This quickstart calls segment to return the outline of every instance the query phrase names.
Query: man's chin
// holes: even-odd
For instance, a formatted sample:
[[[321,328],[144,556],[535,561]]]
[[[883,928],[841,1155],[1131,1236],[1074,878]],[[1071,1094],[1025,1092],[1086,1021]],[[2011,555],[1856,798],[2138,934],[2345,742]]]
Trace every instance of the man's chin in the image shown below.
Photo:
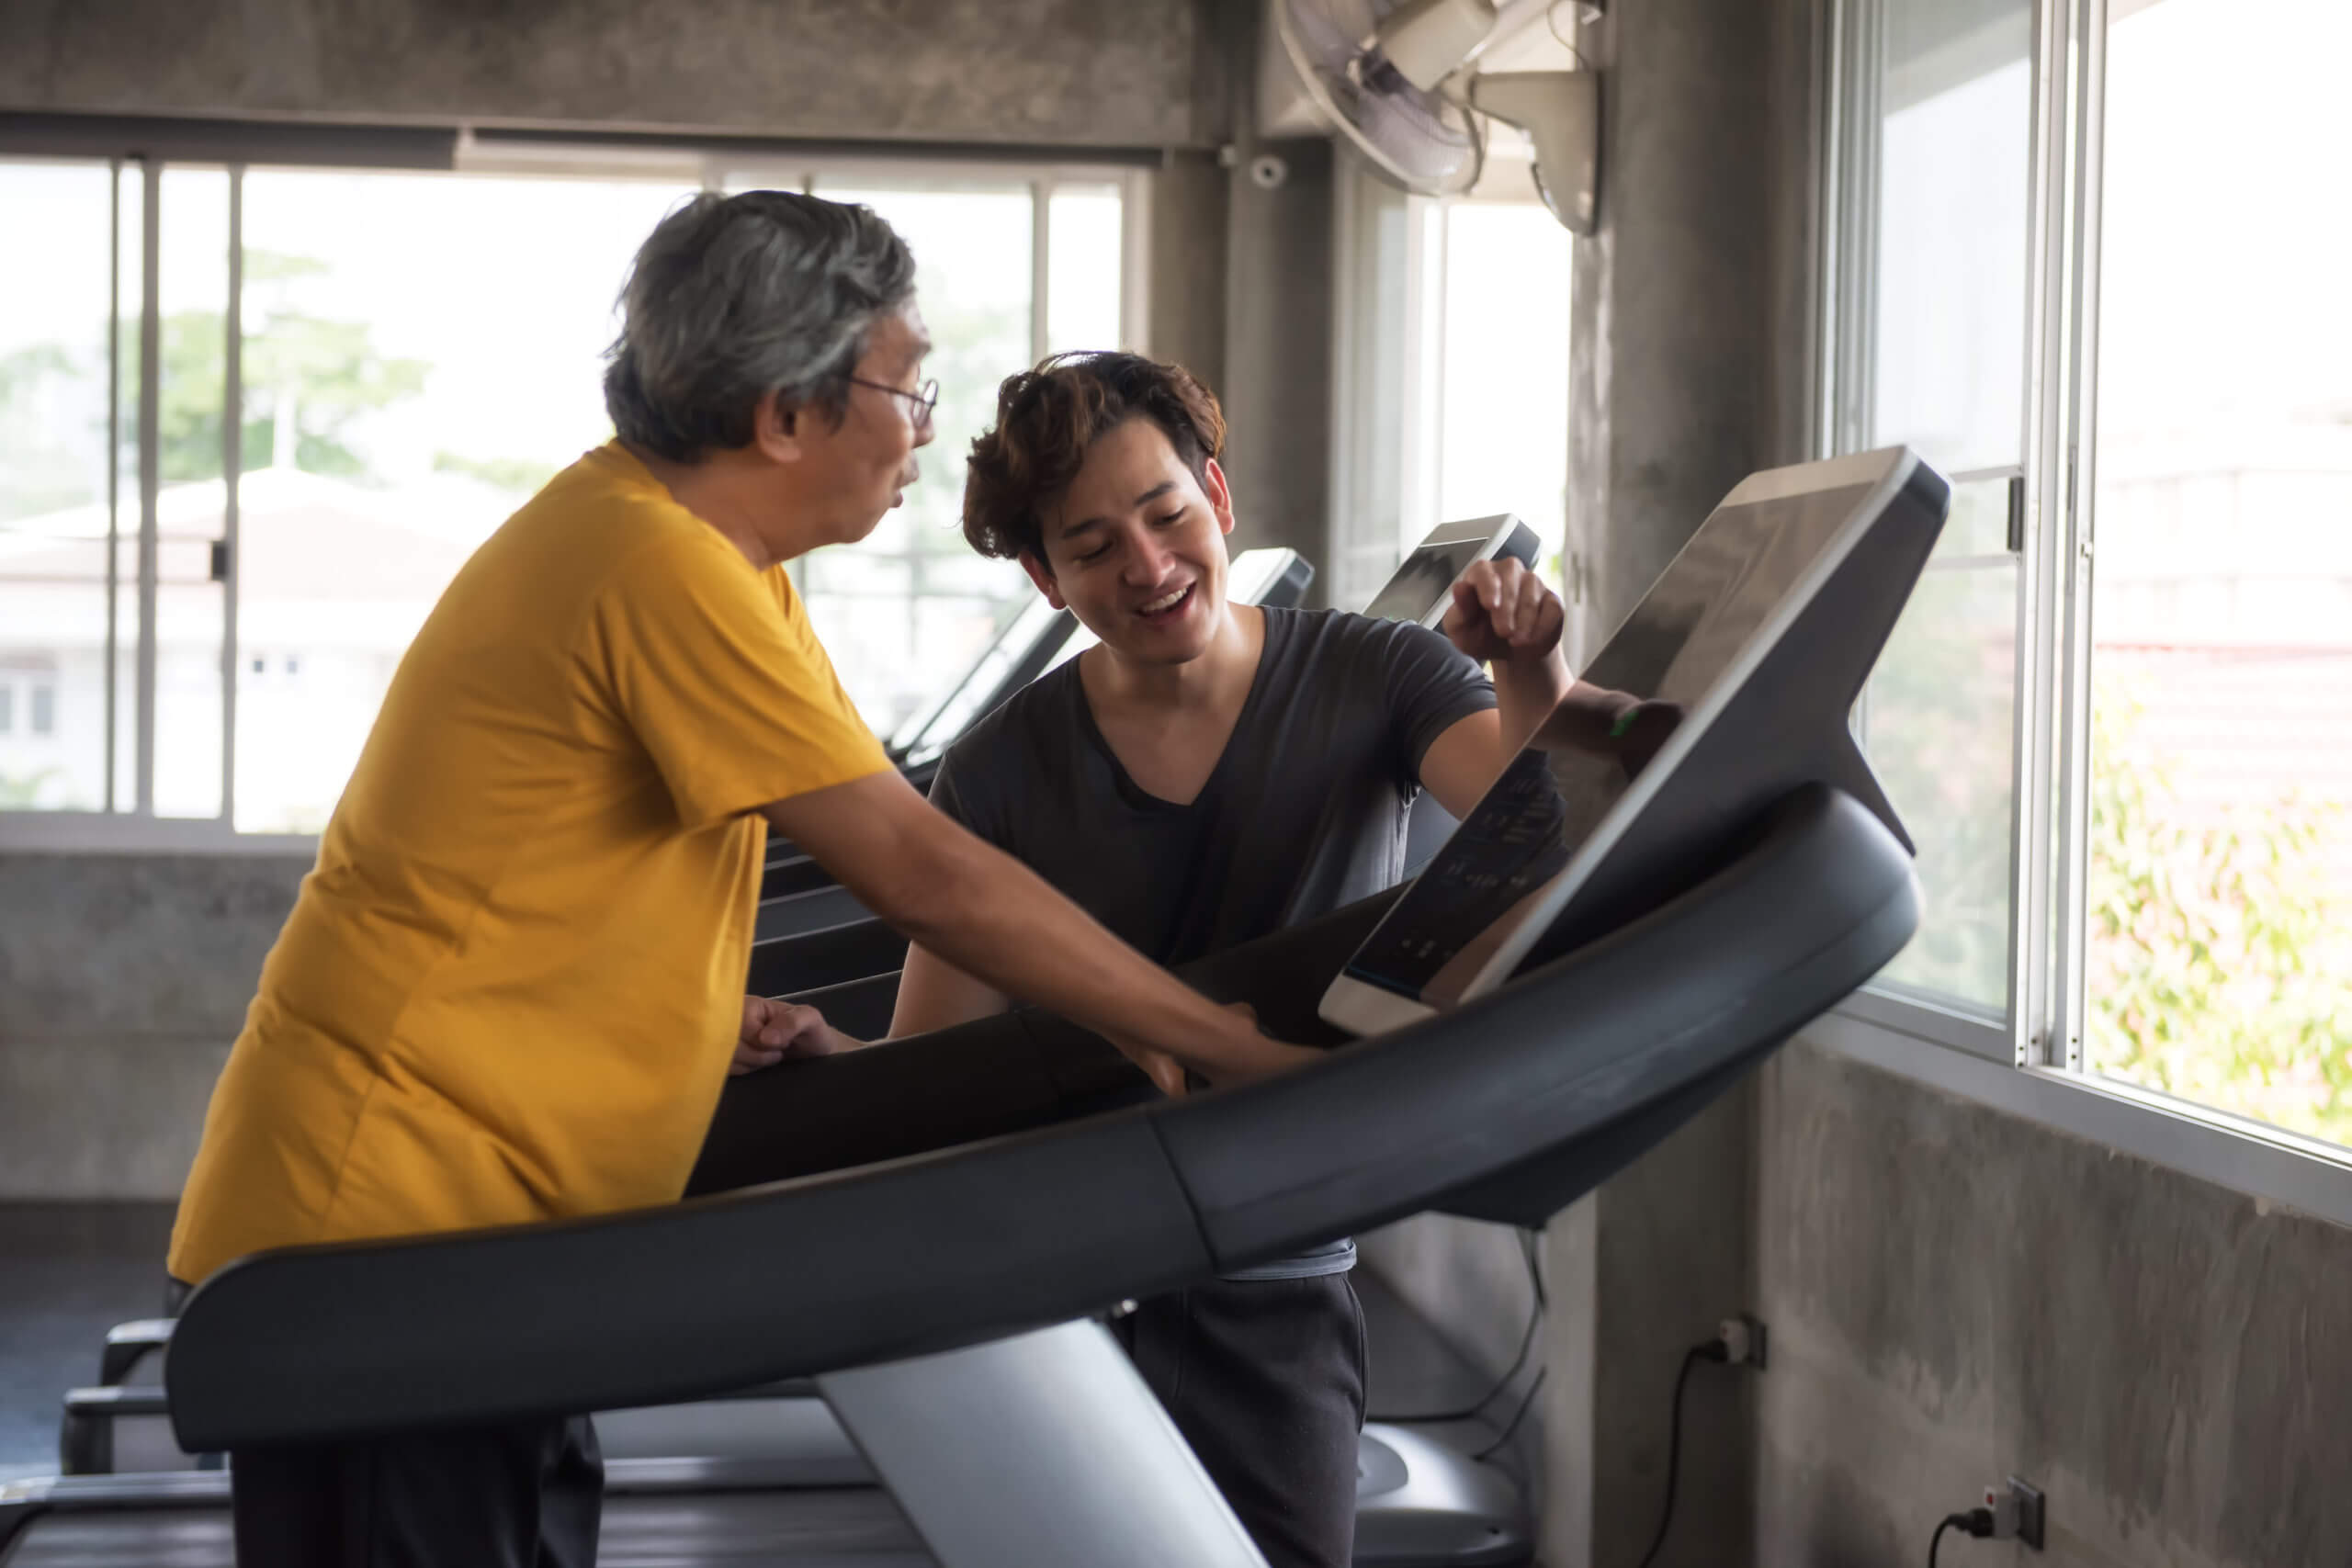
[[[854,544],[864,541],[876,530],[896,502],[877,509],[864,513],[834,536],[832,543]]]
[[[1144,667],[1174,667],[1189,663],[1206,654],[1213,637],[1176,637],[1152,629],[1124,623],[1117,635],[1099,638],[1125,662]]]

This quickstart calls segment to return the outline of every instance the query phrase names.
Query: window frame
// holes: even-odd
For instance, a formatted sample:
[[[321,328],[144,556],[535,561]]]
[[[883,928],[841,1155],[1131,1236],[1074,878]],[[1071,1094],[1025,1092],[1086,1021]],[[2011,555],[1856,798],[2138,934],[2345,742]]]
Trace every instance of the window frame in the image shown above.
[[[115,853],[314,853],[318,835],[239,831],[235,827],[236,694],[249,650],[238,639],[241,455],[234,419],[222,421],[226,568],[222,579],[220,811],[214,818],[158,817],[154,803],[159,526],[157,523],[163,182],[166,170],[197,168],[227,171],[227,254],[223,408],[242,406],[243,180],[248,169],[299,168],[537,178],[666,181],[711,191],[752,178],[806,190],[818,179],[921,189],[964,183],[1025,186],[1033,203],[1030,347],[1033,360],[1046,353],[1050,314],[1052,193],[1061,186],[1115,186],[1121,199],[1120,332],[1123,346],[1147,353],[1150,282],[1150,208],[1158,150],[870,145],[753,138],[707,139],[418,128],[333,127],[27,115],[0,129],[0,161],[84,164],[110,170],[116,181],[111,245],[118,275],[114,332],[136,344],[139,387],[126,388],[123,344],[109,355],[109,410],[132,413],[111,431],[110,488],[130,462],[138,481],[110,499],[123,543],[135,546],[138,570],[119,585],[138,592],[137,620],[116,625],[115,549],[108,547],[107,670],[123,660],[132,674],[130,714],[117,718],[118,681],[107,678],[107,809],[92,810],[0,809],[0,852]],[[122,206],[141,203],[135,236],[127,231]],[[117,764],[118,739],[130,754]]]
[[[1874,982],[1804,1032],[1808,1040],[1841,1055],[2248,1195],[2352,1225],[2352,1150],[2089,1071],[2086,1060],[2091,624],[2098,377],[2099,218],[2108,0],[2032,0],[2026,378],[2013,777],[2009,1005],[1999,1027],[1951,1000]],[[1876,47],[1876,0],[1818,0],[1823,132],[1815,164],[1824,194],[1817,222],[1816,456],[1857,448],[1864,436],[1853,411],[1869,407],[1875,268],[1853,255],[1855,237],[1875,233],[1875,82],[1852,67]]]

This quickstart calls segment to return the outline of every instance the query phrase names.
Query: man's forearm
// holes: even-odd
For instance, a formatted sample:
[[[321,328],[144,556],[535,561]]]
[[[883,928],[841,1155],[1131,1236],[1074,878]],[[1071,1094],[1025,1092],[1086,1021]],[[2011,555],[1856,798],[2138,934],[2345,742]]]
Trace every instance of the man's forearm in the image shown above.
[[[1565,700],[1580,688],[1574,680],[1561,652],[1555,648],[1544,659],[1521,661],[1498,660],[1491,668],[1491,676],[1497,695],[1499,725],[1508,761],[1537,738]]]
[[[1127,1055],[1156,1050],[1216,1080],[1266,1072],[1284,1049],[1128,948],[1018,862],[972,840],[943,852],[920,908],[886,916],[921,945],[968,975],[1012,997],[1026,998],[1102,1033]]]

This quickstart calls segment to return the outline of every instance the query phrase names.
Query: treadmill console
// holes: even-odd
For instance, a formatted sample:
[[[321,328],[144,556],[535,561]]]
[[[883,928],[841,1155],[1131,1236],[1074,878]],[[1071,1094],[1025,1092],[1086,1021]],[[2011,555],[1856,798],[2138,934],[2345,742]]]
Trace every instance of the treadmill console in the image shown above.
[[[1634,918],[1642,882],[1673,892],[1680,868],[1698,866],[1754,810],[1808,781],[1830,782],[1871,807],[1900,840],[1904,832],[1856,748],[1845,717],[1944,520],[1949,493],[1940,477],[1903,448],[1756,474],[1735,490],[1699,529],[1594,660],[1536,743],[1513,762],[1331,983],[1320,1010],[1325,1020],[1362,1034],[1395,1028],[1497,987],[1528,959],[1564,950],[1578,929]],[[1861,660],[1841,650],[1863,645],[1855,629],[1877,628]],[[1841,620],[1848,635],[1823,635]]]

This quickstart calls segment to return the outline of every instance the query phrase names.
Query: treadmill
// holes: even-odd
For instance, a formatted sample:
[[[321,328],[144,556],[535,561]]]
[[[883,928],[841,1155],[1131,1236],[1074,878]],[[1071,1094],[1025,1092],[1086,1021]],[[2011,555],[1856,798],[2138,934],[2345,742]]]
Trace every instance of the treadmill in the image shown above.
[[[915,787],[927,791],[946,750],[978,721],[1031,682],[1091,647],[1097,639],[1068,610],[1057,610],[1041,596],[1028,599],[967,673],[936,705],[894,732],[885,749]],[[815,861],[779,837],[769,842],[755,926],[755,940],[775,940],[871,917]],[[1261,547],[1233,557],[1227,584],[1230,602],[1290,609],[1302,602],[1316,575],[1312,564],[1294,549]]]
[[[628,1458],[676,1456],[763,1457],[789,1464],[787,1479],[858,1479],[868,1472],[837,1431],[828,1443],[822,1411],[775,1403],[813,1393],[804,1387],[742,1391],[720,1401],[606,1415],[599,1420],[606,1454]],[[98,1385],[68,1393],[61,1434],[61,1465],[66,1474],[90,1474],[156,1465],[177,1470],[185,1464],[160,1432],[164,1407],[153,1353],[169,1341],[169,1319],[119,1325],[107,1337]],[[1453,1460],[1418,1433],[1393,1428],[1367,1443],[1368,1469],[1398,1483],[1373,1495],[1361,1559],[1367,1564],[1449,1560],[1430,1549],[1407,1551],[1393,1541],[1408,1512],[1422,1538],[1433,1514],[1504,1518],[1515,1506],[1496,1478]],[[1441,524],[1408,554],[1363,613],[1434,626],[1446,612],[1454,581],[1476,560],[1508,558],[1532,566],[1541,541],[1516,515],[1500,514]],[[820,931],[789,945],[805,972],[885,970],[872,978],[801,992],[797,998],[820,1006],[837,1026],[866,1038],[888,1033],[904,941],[876,919],[845,930]],[[1411,814],[1409,866],[1417,872],[1455,824],[1426,792]],[[1279,602],[1304,588],[1306,572],[1262,550],[1242,558],[1283,565],[1283,572],[1259,600]],[[1082,632],[1052,660],[1057,665],[1093,639]],[[1260,578],[1247,577],[1239,586],[1245,594],[1260,594]],[[1416,1457],[1400,1470],[1392,1461],[1402,1451]]]
[[[856,1482],[871,1475],[819,1408],[778,1405],[779,1399],[810,1399],[813,1387],[743,1390],[726,1400],[601,1415],[598,1426],[607,1455],[631,1459],[684,1455],[771,1458],[789,1482]],[[67,1393],[61,1428],[60,1468],[70,1476],[126,1470],[187,1468],[161,1429],[165,1410],[158,1369],[174,1321],[158,1319],[119,1324],[101,1352],[99,1382]],[[1441,524],[1408,553],[1363,614],[1433,626],[1444,616],[1453,582],[1476,560],[1509,558],[1532,567],[1541,547],[1538,536],[1518,516],[1507,513]],[[805,991],[797,998],[821,1007],[837,1025],[865,1038],[888,1033],[905,942],[878,921],[866,917],[854,931],[818,934],[795,945],[798,963],[808,970],[888,965],[874,980]],[[1408,1502],[1420,1515],[1448,1508],[1501,1517],[1512,1511],[1510,1495],[1488,1477],[1440,1461],[1420,1435],[1398,1429],[1387,1443],[1375,1437],[1374,1468],[1393,1478],[1397,1471],[1377,1456],[1396,1442],[1419,1460],[1408,1468],[1421,1483],[1378,1491],[1374,1516],[1396,1516]],[[1237,558],[1235,593],[1245,601],[1290,607],[1312,580],[1312,569],[1292,551],[1255,550]],[[1426,791],[1417,799],[1408,831],[1419,849],[1408,861],[1416,872],[1453,827],[1453,821]],[[1018,671],[1029,662],[1025,657],[1005,663],[999,649],[1056,641],[1021,630],[1016,616],[957,692],[986,680],[990,664]],[[1095,640],[1082,628],[1044,657],[1043,669],[1057,667]],[[1384,1551],[1374,1528],[1366,1563],[1411,1561],[1425,1554]],[[906,728],[912,735],[934,728],[957,694]],[[1045,602],[1039,598],[1023,613],[1043,626]],[[862,945],[878,956],[843,959]],[[792,865],[771,866],[770,882]]]
[[[1916,930],[1919,904],[1902,828],[1855,747],[1845,716],[1931,548],[1949,499],[1940,479],[1901,449],[1752,477],[1713,514],[1587,673],[1664,717],[1636,747],[1528,752],[1414,885],[1191,966],[1188,977],[1215,998],[1251,1001],[1274,1033],[1334,1048],[1325,1062],[1269,1083],[1163,1101],[1101,1040],[1035,1010],[734,1081],[696,1179],[711,1197],[590,1221],[265,1254],[219,1273],[187,1303],[167,1370],[173,1423],[186,1448],[218,1450],[696,1398],[784,1377],[810,1376],[890,1492],[737,1495],[723,1466],[616,1462],[605,1562],[658,1526],[668,1561],[704,1561],[797,1520],[801,1545],[943,1564],[1258,1563],[1257,1554],[1093,1315],[1125,1301],[1426,1209],[1536,1225],[1661,1139],[1895,955]],[[64,1478],[0,1489],[0,1563],[24,1568],[70,1536],[108,1562],[221,1562],[223,1476]],[[1353,1044],[1325,1021],[1346,985],[1391,996],[1409,1019]]]

